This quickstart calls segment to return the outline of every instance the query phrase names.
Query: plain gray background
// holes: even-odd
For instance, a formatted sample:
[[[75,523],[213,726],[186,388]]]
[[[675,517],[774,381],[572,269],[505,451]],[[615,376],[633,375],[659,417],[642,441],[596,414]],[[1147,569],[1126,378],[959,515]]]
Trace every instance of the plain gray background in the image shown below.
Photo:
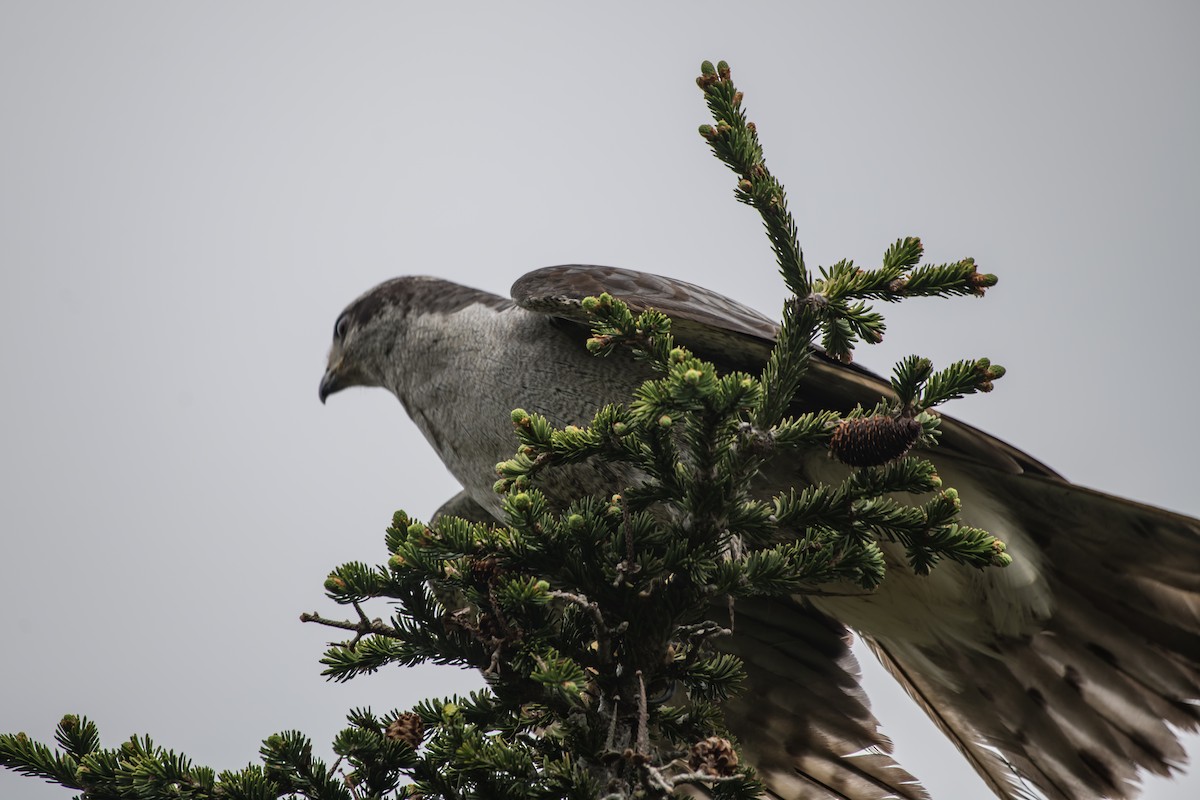
[[[912,350],[944,362],[986,354],[1011,370],[992,395],[957,403],[950,411],[1023,447],[1080,483],[1196,515],[1195,302],[1199,282],[1193,238],[1200,213],[1199,15],[1196,4],[1014,3],[589,3],[68,3],[0,2],[0,322],[5,352],[0,421],[0,648],[0,729],[47,739],[63,712],[91,715],[110,746],[138,731],[220,769],[244,765],[272,731],[300,727],[324,749],[352,705],[383,710],[478,684],[476,676],[447,669],[395,671],[337,686],[322,681],[317,660],[330,633],[296,621],[301,610],[337,611],[320,590],[327,569],[346,560],[383,561],[382,533],[395,507],[426,516],[456,488],[394,399],[382,391],[348,391],[321,408],[316,392],[334,319],[348,301],[380,280],[402,273],[431,273],[502,293],[527,269],[563,262],[603,262],[697,281],[774,314],[782,292],[757,216],[731,199],[733,180],[694,131],[707,114],[693,81],[702,58],[729,60],[765,143],[769,165],[788,187],[810,266],[850,257],[871,265],[897,236],[922,235],[932,262],[972,255],[1002,279],[986,300],[915,301],[889,311],[889,340],[860,359],[881,371]],[[902,760],[940,798],[983,797],[982,786],[878,668],[864,659],[870,693]],[[0,797],[53,798],[70,794],[4,773]],[[1151,799],[1200,795],[1200,776],[1148,785]]]

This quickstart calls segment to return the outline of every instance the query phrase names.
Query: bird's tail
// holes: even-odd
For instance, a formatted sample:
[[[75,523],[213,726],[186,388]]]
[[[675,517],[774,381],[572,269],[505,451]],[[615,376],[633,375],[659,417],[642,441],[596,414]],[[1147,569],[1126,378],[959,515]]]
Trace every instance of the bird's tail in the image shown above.
[[[1000,798],[1029,797],[1017,776],[1025,778],[1053,800],[1127,799],[1138,795],[1140,770],[1167,776],[1187,762],[1177,732],[1197,729],[1200,715],[1200,521],[1047,478],[997,474],[987,489],[1012,514],[1032,542],[1049,598],[1049,614],[1036,629],[1021,635],[1000,636],[971,648],[947,642],[919,643],[879,634],[866,637],[884,665],[956,745]]]

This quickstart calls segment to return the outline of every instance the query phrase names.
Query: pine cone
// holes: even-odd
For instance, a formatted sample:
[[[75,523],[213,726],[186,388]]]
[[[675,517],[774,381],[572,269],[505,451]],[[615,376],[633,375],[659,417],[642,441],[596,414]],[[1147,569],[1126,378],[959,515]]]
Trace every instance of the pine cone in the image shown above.
[[[470,561],[471,575],[477,585],[482,587],[490,585],[499,579],[504,573],[504,569],[495,557],[489,556],[484,558],[476,559]]]
[[[865,467],[881,465],[906,454],[921,434],[922,426],[914,417],[874,416],[843,420],[834,431],[830,439],[829,450],[837,460],[854,467]]]
[[[419,715],[412,712],[406,712],[389,724],[385,734],[388,739],[405,742],[415,750],[422,742],[424,735],[423,724]]]
[[[733,774],[738,765],[739,760],[731,742],[724,738],[713,736],[694,744],[690,749],[689,760],[689,766],[694,770],[718,777],[727,777]]]

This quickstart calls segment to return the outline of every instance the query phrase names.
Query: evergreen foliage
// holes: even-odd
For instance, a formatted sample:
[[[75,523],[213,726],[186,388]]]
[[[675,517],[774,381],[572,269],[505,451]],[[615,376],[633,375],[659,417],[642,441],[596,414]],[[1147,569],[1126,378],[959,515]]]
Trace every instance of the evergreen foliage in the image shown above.
[[[0,736],[0,764],[78,790],[86,798],[514,798],[662,798],[684,784],[703,784],[723,798],[755,798],[762,788],[725,730],[720,703],[737,692],[745,673],[739,659],[714,646],[735,631],[738,598],[810,592],[832,581],[851,581],[869,590],[885,577],[881,541],[901,543],[913,569],[923,574],[945,558],[982,569],[1008,564],[1003,544],[983,531],[958,524],[959,500],[912,447],[936,445],[939,419],[929,409],[958,396],[989,389],[1004,370],[984,359],[960,362],[940,371],[915,355],[895,366],[892,396],[843,416],[828,410],[792,416],[789,409],[817,341],[834,358],[849,360],[856,342],[879,342],[885,322],[867,301],[983,293],[996,278],[978,273],[972,260],[922,267],[920,240],[900,238],[873,270],[842,261],[813,275],[806,269],[783,188],[767,170],[754,125],[747,120],[727,65],[704,63],[699,82],[715,122],[699,129],[717,157],[739,176],[734,197],[759,211],[791,297],[785,305],[779,341],[761,374],[723,373],[674,341],[669,318],[651,309],[636,315],[607,293],[584,301],[595,322],[588,348],[599,357],[624,348],[655,371],[629,402],[602,407],[588,426],[557,429],[545,418],[518,409],[511,414],[519,450],[496,468],[507,524],[482,524],[445,516],[431,525],[397,512],[386,532],[387,563],[375,566],[354,562],[337,567],[324,583],[328,598],[353,612],[348,620],[305,614],[302,619],[346,630],[353,636],[323,656],[324,674],[339,682],[388,667],[428,662],[480,669],[487,681],[485,690],[382,713],[354,708],[332,746],[339,760],[331,767],[313,757],[311,741],[296,731],[269,736],[260,750],[261,764],[219,774],[138,736],[114,749],[101,749],[95,724],[69,715],[59,725],[56,750],[18,734]],[[620,463],[643,480],[608,497],[580,497],[566,509],[551,508],[537,488],[540,473],[589,459]],[[822,447],[855,468],[842,483],[790,489],[770,498],[755,493],[755,477],[777,453]],[[387,618],[370,618],[363,604],[382,599],[392,607]]]

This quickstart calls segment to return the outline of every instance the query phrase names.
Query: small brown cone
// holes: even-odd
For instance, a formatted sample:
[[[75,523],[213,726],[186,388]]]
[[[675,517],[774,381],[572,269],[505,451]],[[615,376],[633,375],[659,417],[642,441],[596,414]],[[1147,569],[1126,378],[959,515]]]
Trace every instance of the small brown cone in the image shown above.
[[[921,434],[922,426],[916,419],[909,417],[895,417],[883,415],[843,420],[833,432],[829,445],[830,452],[837,460],[854,467],[877,466],[902,456],[913,446]]]
[[[690,748],[689,759],[689,766],[694,770],[718,777],[727,777],[733,774],[738,765],[739,760],[731,742],[725,738],[713,736],[696,743]]]
[[[422,742],[424,735],[423,724],[419,715],[412,712],[408,712],[401,715],[388,726],[385,734],[388,739],[405,742],[415,750]]]

